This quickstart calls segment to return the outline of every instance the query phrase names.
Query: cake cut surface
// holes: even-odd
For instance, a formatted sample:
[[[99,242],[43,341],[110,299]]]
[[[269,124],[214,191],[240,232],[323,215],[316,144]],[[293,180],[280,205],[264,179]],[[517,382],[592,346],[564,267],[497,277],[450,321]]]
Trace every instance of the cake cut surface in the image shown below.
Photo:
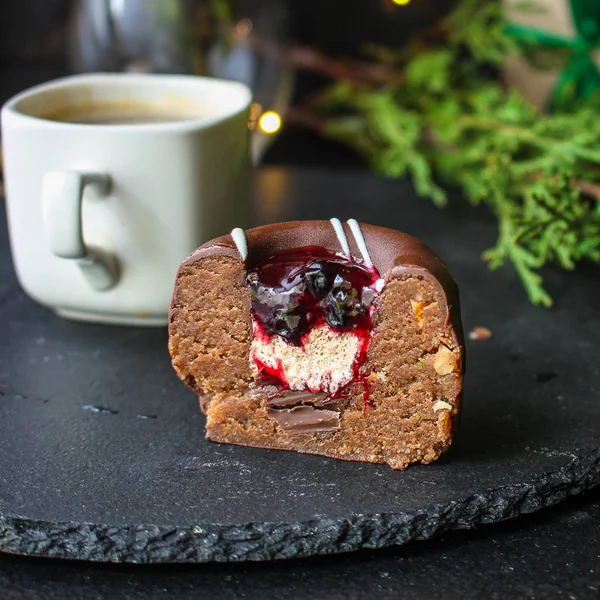
[[[394,230],[351,222],[345,226],[336,220],[285,223],[248,230],[208,242],[184,261],[177,276],[170,316],[169,347],[177,374],[198,393],[202,410],[207,414],[207,438],[215,441],[320,454],[343,459],[386,463],[395,468],[434,460],[451,444],[453,423],[459,411],[464,361],[457,287],[443,263],[421,241]]]
[[[283,388],[302,391],[325,392],[334,397],[359,376],[359,371],[365,359],[372,331],[371,316],[378,293],[375,288],[379,275],[373,267],[368,268],[349,257],[344,257],[320,247],[305,247],[280,252],[265,259],[250,272],[247,282],[250,288],[252,329],[251,356],[257,370],[256,379],[273,379]]]

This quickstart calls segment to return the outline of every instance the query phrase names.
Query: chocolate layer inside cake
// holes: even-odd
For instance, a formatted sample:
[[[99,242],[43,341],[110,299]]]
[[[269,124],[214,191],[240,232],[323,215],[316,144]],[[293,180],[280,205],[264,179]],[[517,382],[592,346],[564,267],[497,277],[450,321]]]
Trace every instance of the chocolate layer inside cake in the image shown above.
[[[263,227],[247,231],[248,254],[243,258],[229,235],[205,245],[184,262],[178,275],[171,313],[169,346],[177,373],[200,395],[202,408],[207,414],[207,438],[216,441],[316,453],[345,459],[387,463],[400,469],[415,461],[430,462],[449,446],[462,387],[462,335],[456,286],[441,261],[417,239],[385,228],[360,225],[373,263],[366,262],[347,227],[350,255],[342,248],[328,221],[313,221]]]

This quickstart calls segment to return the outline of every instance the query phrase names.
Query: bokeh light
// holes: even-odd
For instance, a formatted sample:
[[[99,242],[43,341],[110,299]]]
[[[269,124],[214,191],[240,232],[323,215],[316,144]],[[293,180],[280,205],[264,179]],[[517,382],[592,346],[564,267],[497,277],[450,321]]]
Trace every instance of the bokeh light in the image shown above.
[[[260,117],[258,123],[259,128],[262,132],[270,134],[276,133],[281,127],[281,117],[277,112],[273,111],[265,111]]]
[[[253,22],[247,18],[243,18],[236,23],[234,30],[234,38],[237,40],[241,40],[247,37],[251,32],[253,28]]]

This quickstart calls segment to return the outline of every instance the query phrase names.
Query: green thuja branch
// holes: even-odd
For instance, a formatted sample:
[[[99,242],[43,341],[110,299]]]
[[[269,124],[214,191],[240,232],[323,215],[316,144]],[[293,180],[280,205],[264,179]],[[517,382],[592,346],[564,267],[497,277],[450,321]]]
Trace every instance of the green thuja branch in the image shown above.
[[[472,204],[485,204],[498,220],[497,244],[483,254],[492,269],[512,262],[532,302],[550,307],[551,301],[538,270],[551,263],[570,270],[581,260],[600,261],[600,187],[593,187],[600,178],[600,105],[593,101],[573,108],[572,112],[542,115],[516,92],[504,89],[496,70],[509,52],[517,50],[516,43],[506,35],[500,3],[463,0],[454,13],[439,25],[436,40],[418,41],[407,50],[368,49],[374,59],[394,68],[389,82],[336,82],[321,98],[319,112],[326,117],[322,132],[353,147],[366,158],[376,171],[391,177],[411,176],[420,195],[431,198],[440,207],[447,200],[436,180],[459,186]]]

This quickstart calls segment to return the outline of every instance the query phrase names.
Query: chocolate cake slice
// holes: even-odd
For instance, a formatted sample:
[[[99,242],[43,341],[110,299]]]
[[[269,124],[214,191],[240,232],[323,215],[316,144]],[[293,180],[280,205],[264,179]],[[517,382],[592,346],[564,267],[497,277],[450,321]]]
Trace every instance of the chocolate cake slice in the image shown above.
[[[182,263],[177,276],[170,315],[169,348],[177,374],[200,396],[200,406],[207,416],[207,438],[213,441],[319,454],[341,459],[385,463],[400,470],[415,462],[430,463],[449,447],[460,404],[464,362],[458,288],[442,261],[418,239],[392,229],[336,220],[292,222],[255,228],[244,232],[240,229],[204,244]]]

